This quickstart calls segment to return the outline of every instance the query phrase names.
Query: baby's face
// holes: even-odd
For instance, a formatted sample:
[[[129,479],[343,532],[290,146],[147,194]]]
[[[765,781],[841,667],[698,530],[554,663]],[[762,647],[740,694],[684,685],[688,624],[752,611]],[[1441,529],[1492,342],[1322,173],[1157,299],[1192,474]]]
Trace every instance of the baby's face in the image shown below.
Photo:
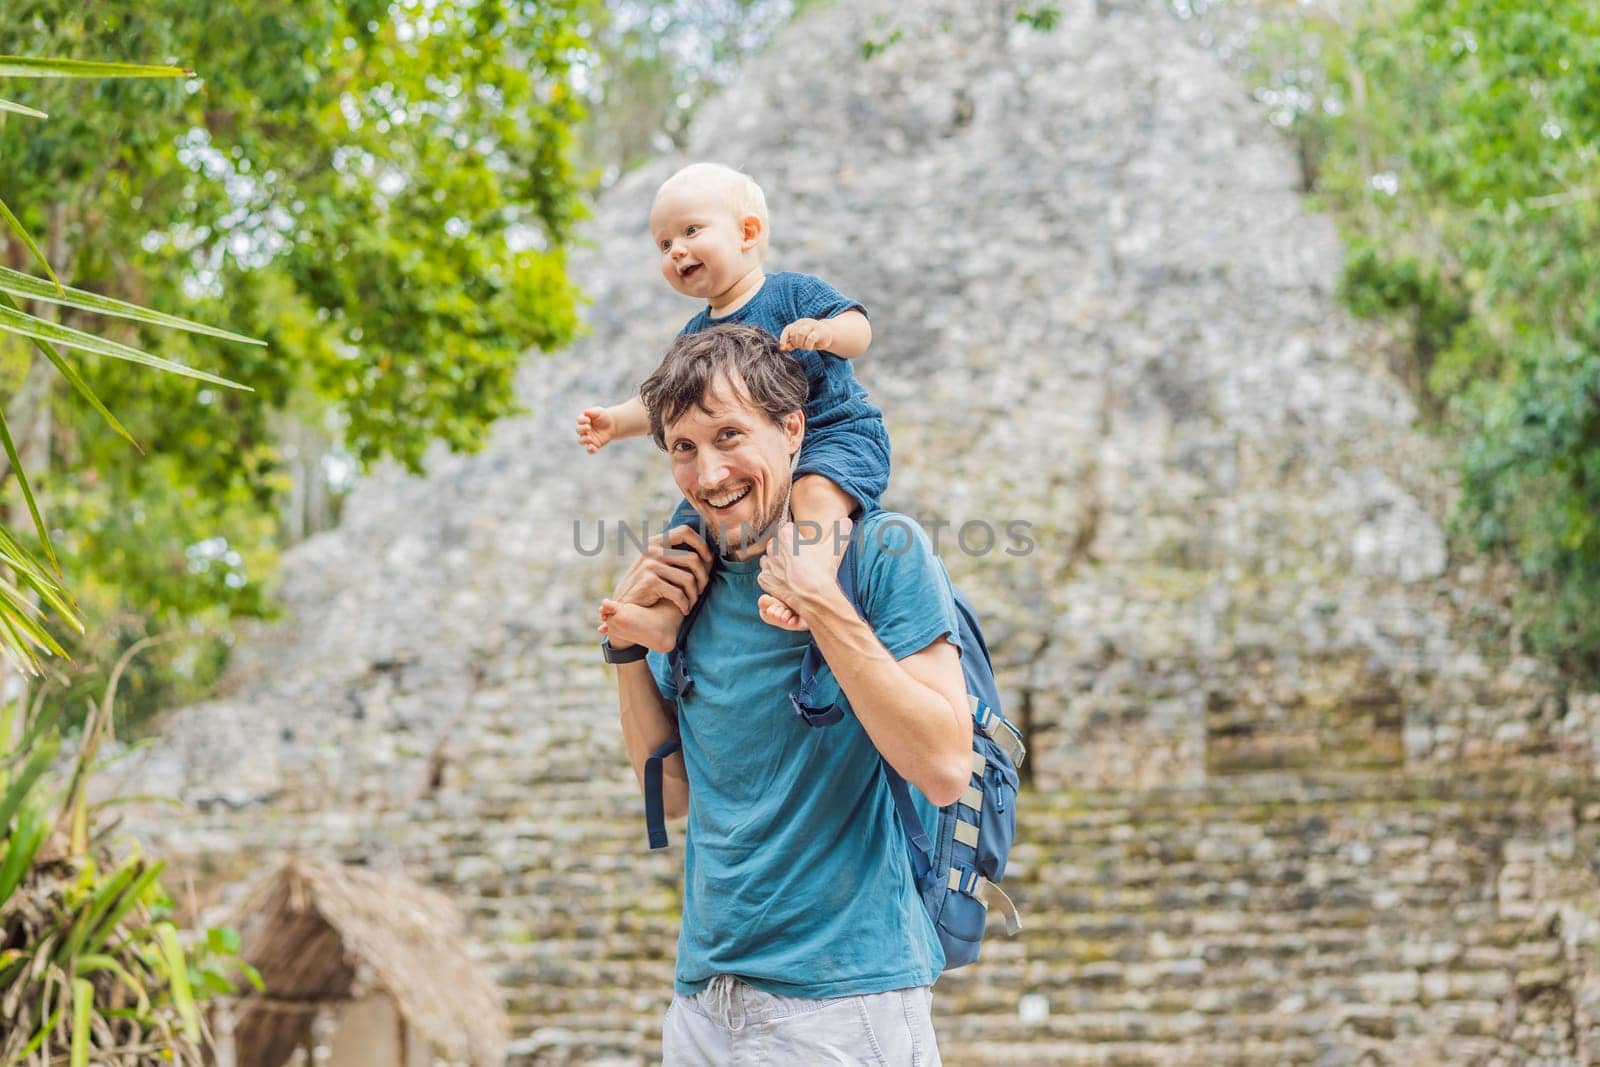
[[[747,240],[743,221],[725,199],[684,183],[662,189],[651,208],[650,229],[661,258],[662,275],[676,291],[714,305],[760,262],[752,240]]]

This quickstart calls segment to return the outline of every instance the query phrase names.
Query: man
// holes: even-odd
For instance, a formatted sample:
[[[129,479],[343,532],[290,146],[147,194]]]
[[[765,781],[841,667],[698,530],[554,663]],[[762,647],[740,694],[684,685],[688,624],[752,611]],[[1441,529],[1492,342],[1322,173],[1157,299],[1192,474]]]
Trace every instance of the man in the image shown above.
[[[937,1064],[939,1059],[931,1022],[931,987],[944,962],[937,935],[915,889],[880,756],[936,806],[953,802],[968,784],[972,725],[954,636],[958,626],[947,578],[914,522],[883,512],[861,519],[856,590],[867,620],[857,615],[838,585],[832,530],[801,539],[786,518],[793,462],[805,434],[806,376],[767,333],[744,327],[721,327],[680,338],[641,389],[656,443],[668,452],[678,486],[716,537],[717,549],[686,525],[655,538],[600,608],[610,659],[619,663],[620,726],[639,781],[651,750],[677,736],[684,750],[664,768],[666,814],[688,815],[684,900],[673,1001],[664,1023],[663,1052],[667,1064],[796,1063]],[[704,598],[680,650],[695,682],[676,707],[665,655],[645,652],[616,611],[621,604],[649,605],[664,596],[687,612]],[[843,721],[828,728],[810,728],[796,716],[789,698],[812,639],[826,661],[813,703],[848,705]],[[757,606],[763,592],[779,598],[799,615],[809,632],[789,631],[763,623]]]

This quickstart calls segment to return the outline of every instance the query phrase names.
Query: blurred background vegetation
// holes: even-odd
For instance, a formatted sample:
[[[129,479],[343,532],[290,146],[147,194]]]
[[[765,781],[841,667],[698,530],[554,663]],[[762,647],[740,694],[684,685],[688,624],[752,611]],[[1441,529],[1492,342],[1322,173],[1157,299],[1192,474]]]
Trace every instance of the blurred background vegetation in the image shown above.
[[[86,632],[60,636],[72,659],[47,663],[46,707],[78,720],[104,688],[113,663],[135,643],[186,633],[193,639],[154,643],[125,669],[118,707],[130,723],[201,695],[226,663],[229,619],[270,615],[274,561],[284,548],[337,522],[340,501],[360,469],[388,459],[418,470],[430,444],[474,450],[495,420],[516,410],[512,376],[527,349],[559,347],[576,331],[578,295],[566,279],[564,251],[589,195],[684,135],[693,106],[794,13],[789,0],[685,0],[599,3],[595,0],[351,1],[17,0],[0,17],[0,54],[184,62],[202,73],[190,82],[40,81],[12,94],[52,116],[48,122],[0,114],[0,199],[15,207],[65,284],[216,322],[267,341],[262,350],[112,323],[83,312],[29,309],[245,383],[256,393],[236,394],[105,360],[85,369],[93,388],[145,451],[133,449],[20,338],[0,338],[0,385],[24,467],[36,487]],[[38,270],[15,239],[0,248],[6,266]],[[7,495],[9,528],[29,527],[16,492]]]
[[[1339,220],[1349,252],[1340,294],[1356,314],[1389,318],[1407,338],[1397,369],[1416,394],[1429,428],[1447,440],[1458,456],[1461,490],[1453,525],[1454,548],[1511,563],[1518,576],[1513,641],[1556,662],[1581,683],[1600,678],[1600,424],[1600,4],[1494,0],[1363,0],[1271,8],[1249,54],[1260,97],[1299,144],[1308,193]]]
[[[417,469],[431,443],[474,449],[495,419],[516,410],[512,373],[526,350],[561,346],[576,330],[580,297],[566,280],[564,252],[588,199],[641,161],[681,143],[695,107],[808,0],[348,0],[340,3],[299,0],[13,0],[0,19],[0,53],[187,63],[203,73],[191,82],[60,82],[24,101],[53,114],[47,125],[0,115],[0,197],[19,208],[66,283],[216,323],[268,341],[267,349],[226,348],[204,337],[147,331],[128,340],[255,387],[239,395],[131,366],[95,364],[91,383],[146,450],[142,456],[79,403],[23,344],[0,339],[0,380],[23,459],[40,492],[87,629],[52,666],[49,700],[77,717],[133,643],[178,632],[194,638],[154,645],[128,668],[121,702],[131,720],[199,697],[225,664],[229,619],[271,614],[273,565],[284,548],[337,522],[341,499],[362,467],[387,459]],[[1260,18],[1243,59],[1267,112],[1299,145],[1308,193],[1340,221],[1350,251],[1342,295],[1357,314],[1388,317],[1407,337],[1400,366],[1432,429],[1458,449],[1462,482],[1455,547],[1512,562],[1522,571],[1518,639],[1582,677],[1600,676],[1600,622],[1587,606],[1600,596],[1600,233],[1600,6],[1515,0],[1232,4]],[[1060,4],[1002,4],[1033,31],[1063,32]],[[862,54],[890,49],[898,29],[887,25]],[[1178,16],[1202,14],[1200,0],[1172,0]],[[66,324],[102,328],[92,317],[67,311]],[[3,262],[24,268],[26,253],[12,243]]]

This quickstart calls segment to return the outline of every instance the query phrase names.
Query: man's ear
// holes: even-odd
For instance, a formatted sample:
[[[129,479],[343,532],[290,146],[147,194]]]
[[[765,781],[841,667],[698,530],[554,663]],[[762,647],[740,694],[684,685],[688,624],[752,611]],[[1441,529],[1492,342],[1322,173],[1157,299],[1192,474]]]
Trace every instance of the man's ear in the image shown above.
[[[805,424],[805,419],[803,411],[797,409],[784,417],[782,425],[785,436],[787,449],[792,456],[799,448],[804,436]]]
[[[760,216],[753,214],[746,214],[740,219],[741,229],[741,250],[748,250],[756,246],[766,231],[766,223]]]

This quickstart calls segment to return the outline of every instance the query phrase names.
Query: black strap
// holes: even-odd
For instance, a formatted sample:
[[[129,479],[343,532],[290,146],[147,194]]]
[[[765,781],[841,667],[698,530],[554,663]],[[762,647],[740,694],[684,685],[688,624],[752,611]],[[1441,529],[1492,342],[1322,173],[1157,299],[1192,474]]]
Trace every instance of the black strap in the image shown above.
[[[908,849],[912,862],[914,877],[919,890],[923,889],[932,869],[934,858],[932,841],[910,796],[908,786],[904,779],[888,762],[880,758],[893,800],[908,841]]]
[[[655,748],[645,762],[643,776],[648,841],[650,849],[658,849],[666,847],[668,840],[665,826],[663,788],[663,760],[681,749],[681,742],[677,739],[672,739]]]
[[[651,849],[665,848],[668,842],[665,824],[663,790],[663,762],[665,758],[681,750],[681,741],[673,738],[654,749],[645,762],[643,774],[648,844]],[[705,600],[706,589],[680,624],[674,647],[668,657],[668,675],[675,693],[674,703],[678,703],[692,690],[694,683],[683,654],[687,636]],[[705,537],[703,520],[697,515],[688,523]],[[720,556],[714,551],[711,566],[713,571]]]
[[[668,654],[668,676],[674,686],[675,702],[678,702],[692,690],[694,683],[684,655],[688,635],[709,593],[709,578],[720,560],[720,552],[713,551],[707,585],[679,626],[673,650]],[[691,524],[704,539],[704,522],[697,517]]]
[[[920,892],[925,891],[929,880],[933,875],[934,852],[931,838],[910,796],[908,783],[888,762],[879,757],[896,810],[905,832],[915,880]],[[811,702],[816,677],[824,662],[816,643],[811,641],[802,661],[800,688],[789,697],[797,715],[810,727],[831,726],[843,719],[843,709],[837,704],[818,709]],[[841,590],[850,604],[863,619],[868,618],[856,590],[857,538],[853,536],[847,546],[838,575]]]
[[[834,725],[843,720],[843,709],[837,702],[821,708],[814,704],[813,697],[817,677],[825,663],[817,643],[812,639],[805,649],[800,670],[800,685],[789,697],[796,715],[809,727],[822,727]],[[838,579],[841,590],[852,607],[865,620],[866,614],[857,598],[855,573],[857,565],[856,538],[852,536],[848,543],[838,571]]]

